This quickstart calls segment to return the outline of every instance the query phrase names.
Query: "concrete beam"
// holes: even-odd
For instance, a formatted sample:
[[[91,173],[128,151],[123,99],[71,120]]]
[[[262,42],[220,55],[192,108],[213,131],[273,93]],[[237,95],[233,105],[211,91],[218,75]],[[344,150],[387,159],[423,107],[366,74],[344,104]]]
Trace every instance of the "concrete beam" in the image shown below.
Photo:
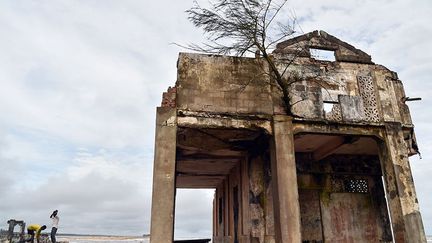
[[[426,239],[415,190],[412,176],[408,158],[408,149],[404,139],[402,128],[400,123],[395,123],[387,122],[385,125],[385,132],[384,141],[380,142],[380,160],[386,186],[386,191],[390,214],[393,227],[394,237],[395,242],[422,243],[426,243]]]
[[[262,129],[271,134],[271,123],[269,120],[261,119],[256,119],[256,120],[245,117],[244,119],[236,119],[232,116],[207,117],[183,116],[178,117],[178,127],[199,128],[231,128],[250,129],[255,130]]]
[[[306,123],[302,121],[301,122],[297,121],[293,121],[293,134],[310,133],[322,134],[341,135],[349,135],[368,136],[372,136],[380,138],[383,138],[383,131],[382,127],[378,126],[373,126],[355,125],[337,124],[315,123]]]
[[[197,188],[207,189],[216,188],[226,177],[226,175],[196,175],[178,174],[177,176],[176,183],[176,187],[186,189],[186,188],[191,189],[199,189]]]
[[[271,144],[271,167],[272,173],[273,195],[275,225],[276,242],[281,243],[301,243],[300,218],[300,210],[299,203],[295,155],[292,118],[284,115],[275,115],[273,118],[273,140]]]
[[[176,139],[177,127],[176,110],[168,107],[157,107],[156,124],[155,153],[154,161],[153,182],[153,189],[152,200],[150,240],[151,243],[172,243],[174,235],[174,220],[175,198],[175,175],[176,153]]]
[[[345,137],[339,136],[338,137],[334,137],[328,142],[314,151],[313,153],[313,157],[315,161],[318,161],[325,158],[331,154],[345,143]]]

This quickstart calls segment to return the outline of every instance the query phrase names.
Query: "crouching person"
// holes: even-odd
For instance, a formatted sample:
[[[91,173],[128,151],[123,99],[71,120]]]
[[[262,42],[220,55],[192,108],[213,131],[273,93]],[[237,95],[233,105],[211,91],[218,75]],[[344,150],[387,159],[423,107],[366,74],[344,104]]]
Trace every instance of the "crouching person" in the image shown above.
[[[47,228],[46,225],[41,226],[37,224],[32,224],[27,227],[27,232],[30,236],[30,238],[25,241],[28,242],[34,243],[34,239],[36,236],[36,242],[39,243],[40,243],[40,238],[41,232]]]

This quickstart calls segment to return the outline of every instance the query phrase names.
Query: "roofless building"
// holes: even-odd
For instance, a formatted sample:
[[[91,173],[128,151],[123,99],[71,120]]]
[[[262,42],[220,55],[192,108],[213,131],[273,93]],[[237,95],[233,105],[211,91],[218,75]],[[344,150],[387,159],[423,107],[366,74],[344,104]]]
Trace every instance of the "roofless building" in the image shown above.
[[[215,188],[213,207],[213,243],[235,243],[350,242],[426,242],[408,157],[418,152],[411,119],[403,86],[396,73],[381,65],[374,64],[368,54],[322,31],[315,31],[278,44],[272,55],[280,68],[297,56],[286,71],[285,76],[296,74],[301,77],[289,86],[292,115],[286,115],[281,90],[269,79],[267,63],[259,58],[237,57],[181,53],[178,60],[178,75],[176,85],[164,93],[162,105],[157,111],[151,229],[151,243],[167,243],[173,241],[175,197],[177,188]],[[334,60],[322,60],[313,54],[324,50],[331,53]]]

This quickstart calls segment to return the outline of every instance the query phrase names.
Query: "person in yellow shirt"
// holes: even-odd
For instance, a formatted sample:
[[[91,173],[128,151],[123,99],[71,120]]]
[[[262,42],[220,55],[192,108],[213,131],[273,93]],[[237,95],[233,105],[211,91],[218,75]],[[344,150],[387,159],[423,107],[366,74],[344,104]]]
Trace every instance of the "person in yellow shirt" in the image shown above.
[[[47,228],[46,225],[41,226],[37,224],[32,224],[27,227],[27,232],[31,237],[25,241],[28,242],[34,243],[34,239],[36,235],[36,239],[37,243],[40,243],[40,236],[41,232]]]

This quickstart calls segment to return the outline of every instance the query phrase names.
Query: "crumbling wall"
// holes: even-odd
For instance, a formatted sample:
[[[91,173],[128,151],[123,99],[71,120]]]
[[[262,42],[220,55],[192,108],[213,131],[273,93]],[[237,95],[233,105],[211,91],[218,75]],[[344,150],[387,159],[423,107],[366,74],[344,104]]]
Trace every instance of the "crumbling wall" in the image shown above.
[[[334,155],[321,161],[314,161],[306,154],[296,154],[302,228],[302,242],[391,242],[392,238],[381,176],[380,162],[376,156],[342,155]]]
[[[251,227],[250,236],[251,242],[262,243],[271,243],[275,242],[274,221],[273,204],[273,200],[270,160],[268,154],[252,155],[249,159],[249,168],[248,172],[249,176],[249,199],[250,223]]]
[[[194,133],[178,132],[177,151],[204,154],[210,159],[224,153],[234,154],[239,158],[232,163],[213,162],[212,168],[226,166],[227,171],[223,173],[212,172],[219,177],[211,186],[217,186],[214,204],[214,243],[237,242],[274,243],[277,237],[290,241],[300,238],[300,227],[292,227],[301,221],[301,235],[303,242],[390,242],[392,238],[382,182],[382,169],[384,173],[389,201],[396,241],[412,238],[422,230],[421,220],[407,157],[417,152],[413,128],[402,84],[395,73],[382,66],[373,64],[369,55],[325,33],[315,32],[280,44],[274,54],[278,68],[282,71],[299,46],[335,51],[336,62],[317,60],[311,57],[309,49],[304,49],[284,73],[284,79],[294,81],[289,88],[293,117],[286,116],[285,105],[282,101],[282,92],[268,76],[268,68],[263,59],[180,53],[178,64],[178,75],[176,86],[169,89],[163,96],[162,106],[174,108],[177,115],[176,125],[181,129],[190,129]],[[290,138],[274,143],[279,146],[281,141],[290,141],[279,149],[281,155],[290,155],[288,164],[273,164],[274,181],[282,174],[289,175],[289,184],[298,183],[301,220],[297,208],[297,185],[290,191],[277,189],[292,186],[273,184],[267,141],[278,138],[277,134]],[[298,150],[298,140],[292,135],[302,133],[325,134],[336,137],[327,143],[340,142],[329,146],[308,146],[317,138],[312,136],[305,141],[304,150]],[[361,148],[362,152],[357,150],[368,142],[352,144],[340,135],[371,136],[380,141],[380,146]],[[239,129],[265,129],[267,138],[261,139],[255,135],[237,136],[233,131]],[[188,167],[199,166],[203,157],[195,157]],[[278,217],[292,212],[294,216],[283,222]],[[219,133],[204,131],[209,128],[230,129]],[[194,186],[206,186],[191,173],[189,180],[202,183]],[[201,165],[202,173],[209,177],[208,168]],[[176,176],[178,184],[183,178],[179,172]],[[288,226],[296,229],[289,232],[293,239],[285,236],[290,230]],[[293,150],[299,153],[295,155],[297,168],[295,168]],[[307,151],[320,155],[311,158]],[[398,131],[390,129],[389,124],[393,124]],[[277,206],[283,200],[285,207]],[[226,132],[232,132],[231,136],[226,136]],[[349,144],[349,148],[340,148]]]
[[[341,62],[363,63],[368,64],[373,64],[371,60],[371,56],[364,52],[347,43],[342,41],[335,37],[323,31],[314,31],[304,35],[293,38],[277,44],[276,50],[272,53],[277,54],[287,55],[295,57],[311,57],[310,48],[321,49],[325,50],[334,51],[336,61]]]
[[[165,92],[162,94],[162,98],[161,107],[168,107],[175,108],[176,106],[176,87],[168,87],[167,92]]]
[[[178,60],[177,101],[177,107],[182,110],[193,111],[201,111],[211,113],[254,114],[272,114],[273,112],[269,83],[265,64],[260,59],[207,55],[191,54],[181,53]]]
[[[285,74],[287,80],[290,76],[297,75],[299,79],[290,86],[290,94],[293,114],[300,118],[312,120],[323,120],[340,123],[381,124],[388,121],[399,122],[408,127],[412,126],[409,110],[404,101],[405,96],[401,82],[392,71],[377,65],[321,61],[308,58],[299,58],[296,62],[290,66]],[[278,114],[284,114],[285,112],[281,97],[281,93],[278,89],[274,89],[274,112]],[[280,61],[279,70],[284,70],[287,65]],[[325,104],[331,108],[325,110]]]
[[[213,240],[217,243],[228,242],[234,242],[267,243],[275,243],[273,200],[272,182],[271,175],[270,160],[267,142],[262,140],[250,147],[244,161],[240,163],[232,169],[230,175],[217,187],[215,197],[214,218],[215,228]],[[263,139],[268,141],[268,138]]]
[[[309,57],[298,57],[288,68],[283,77],[287,79],[295,75],[297,79],[290,86],[291,105],[293,114],[299,119],[328,121],[340,123],[381,124],[385,122],[399,122],[408,127],[412,126],[409,110],[405,103],[405,96],[402,84],[395,73],[382,66],[367,62],[360,63],[335,61],[335,62],[316,60]],[[285,114],[285,106],[282,101],[282,95],[280,89],[269,79],[267,67],[263,60],[250,58],[232,57],[181,53],[179,57],[178,64],[178,78],[176,87],[169,90],[164,96],[163,105],[168,106],[176,105],[179,110],[223,114],[243,114],[248,115],[267,114]],[[283,53],[275,56],[281,73],[286,69]]]

